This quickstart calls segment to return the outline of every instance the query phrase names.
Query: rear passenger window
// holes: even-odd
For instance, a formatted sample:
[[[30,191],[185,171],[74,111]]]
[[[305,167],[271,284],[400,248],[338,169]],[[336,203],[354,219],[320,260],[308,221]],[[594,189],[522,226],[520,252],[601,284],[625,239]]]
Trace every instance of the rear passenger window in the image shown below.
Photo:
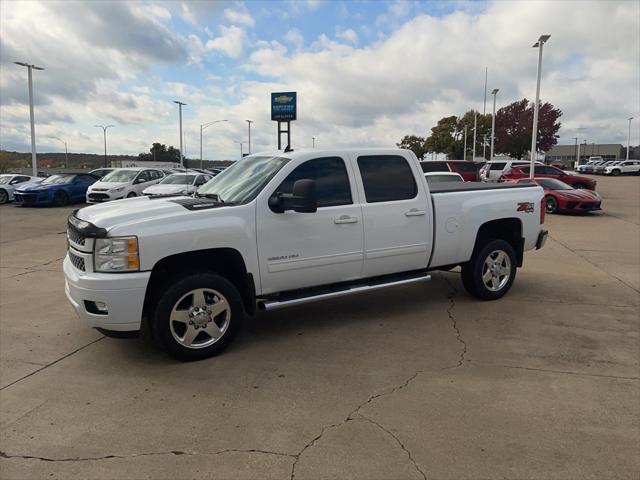
[[[506,164],[506,162],[496,162],[490,164],[490,170],[503,170]]]
[[[280,193],[292,193],[293,189],[293,185],[297,180],[306,179],[310,179],[316,181],[317,208],[333,206],[352,204],[352,198],[348,175],[346,169],[343,159],[338,157],[327,157],[310,160],[300,165],[290,173],[276,191]]]
[[[448,166],[445,162],[431,161],[424,161],[419,163],[424,173],[431,172],[435,172],[442,171],[449,172],[450,170]]]
[[[406,159],[402,156],[388,155],[372,155],[358,157],[358,164],[364,187],[366,199],[368,203],[402,200],[414,198],[417,194],[417,188],[412,171]]]

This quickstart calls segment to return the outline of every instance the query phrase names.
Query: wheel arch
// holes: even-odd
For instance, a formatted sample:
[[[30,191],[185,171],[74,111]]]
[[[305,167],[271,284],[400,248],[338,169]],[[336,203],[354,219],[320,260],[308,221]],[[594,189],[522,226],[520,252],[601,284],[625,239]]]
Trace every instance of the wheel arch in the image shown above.
[[[213,248],[180,253],[161,258],[153,267],[145,295],[143,310],[143,317],[148,316],[157,300],[160,287],[167,284],[174,278],[185,273],[202,271],[221,274],[236,287],[241,295],[246,312],[251,315],[255,312],[256,307],[255,294],[255,286],[253,275],[247,271],[246,265],[241,253],[233,248]]]
[[[521,267],[523,263],[524,249],[524,239],[522,235],[522,222],[520,218],[512,217],[488,221],[480,226],[477,233],[473,253],[474,256],[488,240],[495,239],[501,239],[506,241],[511,244],[516,253],[517,261],[517,266]]]

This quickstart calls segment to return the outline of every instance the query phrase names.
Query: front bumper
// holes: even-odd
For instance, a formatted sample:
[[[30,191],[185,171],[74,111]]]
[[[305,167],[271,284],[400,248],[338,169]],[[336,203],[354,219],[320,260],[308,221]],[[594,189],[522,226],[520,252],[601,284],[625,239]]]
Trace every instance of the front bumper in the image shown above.
[[[84,272],[74,267],[67,254],[63,262],[63,270],[65,278],[65,294],[79,317],[91,327],[120,332],[135,331],[140,329],[145,294],[151,272],[121,273],[108,274],[102,273]],[[92,302],[100,302],[106,305],[107,313],[91,313],[96,308],[91,308]]]
[[[536,248],[537,250],[541,249],[545,245],[548,235],[548,231],[546,230],[541,230],[539,233],[536,243]]]
[[[86,203],[93,204],[102,203],[125,198],[123,197],[124,193],[120,192],[116,193],[117,194],[106,192],[102,192],[88,191],[86,195]]]
[[[13,199],[16,205],[46,205],[52,203],[52,199],[49,194],[49,192],[14,192]]]

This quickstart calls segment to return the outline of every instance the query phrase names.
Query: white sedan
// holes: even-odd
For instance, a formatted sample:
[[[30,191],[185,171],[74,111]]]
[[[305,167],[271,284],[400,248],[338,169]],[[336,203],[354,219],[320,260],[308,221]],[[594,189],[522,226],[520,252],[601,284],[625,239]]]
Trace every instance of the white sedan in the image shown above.
[[[119,168],[109,173],[88,188],[86,196],[87,203],[99,203],[126,198],[135,197],[141,195],[144,189],[161,181],[165,175],[163,171],[159,169],[149,168],[138,168]]]
[[[202,174],[198,172],[189,172],[187,173],[176,173],[166,177],[159,183],[146,188],[142,193],[146,196],[167,196],[188,195],[197,191],[198,187],[204,184],[210,180],[213,176],[206,174]]]
[[[450,182],[464,182],[464,180],[460,174],[451,172],[429,172],[423,173],[426,179],[429,186],[437,183]]]
[[[14,192],[17,187],[29,183],[36,183],[42,181],[43,178],[17,174],[2,174],[0,177],[0,204],[11,202],[14,198]]]

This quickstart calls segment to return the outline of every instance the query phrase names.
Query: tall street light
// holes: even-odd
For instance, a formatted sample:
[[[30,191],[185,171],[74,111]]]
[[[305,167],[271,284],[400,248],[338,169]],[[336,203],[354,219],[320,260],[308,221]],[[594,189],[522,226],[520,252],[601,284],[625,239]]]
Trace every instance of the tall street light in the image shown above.
[[[539,49],[537,73],[536,96],[535,100],[532,139],[530,166],[530,179],[534,179],[534,171],[535,157],[536,155],[538,119],[539,105],[540,89],[541,77],[542,61],[543,47],[550,37],[550,35],[541,35],[538,40],[532,47]]]
[[[229,120],[223,119],[222,120],[218,120],[210,122],[203,124],[200,125],[200,169],[202,169],[203,165],[203,130],[214,124],[222,122],[226,122]]]
[[[103,129],[104,143],[104,167],[108,167],[107,160],[107,149],[106,132],[108,128],[113,127],[115,126],[113,125],[105,125],[107,126],[101,125],[94,125],[94,127],[101,128]]]
[[[248,153],[250,156],[251,152],[251,125],[253,122],[253,120],[245,120],[248,124]]]
[[[476,153],[476,144],[477,124],[477,112],[474,111],[474,117],[473,138],[472,157],[472,161],[474,161],[475,163]]]
[[[466,160],[467,142],[467,125],[465,125],[464,132],[464,145],[463,156],[463,160],[467,161]]]
[[[490,156],[490,160],[493,160],[494,156],[494,151],[495,129],[496,106],[496,99],[499,89],[496,88],[492,90],[491,94],[493,95],[493,107],[492,120],[491,137]]]
[[[314,136],[312,136],[312,148],[316,149],[315,148],[315,141],[316,137]]]
[[[628,162],[629,158],[630,145],[631,125],[631,121],[632,121],[634,117],[630,117],[627,119],[629,123],[628,130],[628,137],[627,146],[626,159]]]
[[[240,160],[242,160],[243,156],[243,146],[244,142],[238,141],[234,141],[234,143],[236,143],[240,145]]]
[[[44,70],[44,68],[23,62],[13,62],[16,64],[27,68],[28,72],[28,84],[29,98],[30,120],[31,138],[32,160],[32,175],[37,177],[37,159],[36,152],[35,133],[34,114],[33,91],[32,70]]]
[[[184,106],[187,104],[180,101],[174,101],[172,102],[178,104],[179,108],[179,123],[180,145],[180,160],[181,166],[184,166],[183,144],[182,123],[182,106]]]
[[[69,168],[68,156],[67,143],[67,142],[58,137],[54,136],[50,137],[63,143],[65,148],[65,168]]]

